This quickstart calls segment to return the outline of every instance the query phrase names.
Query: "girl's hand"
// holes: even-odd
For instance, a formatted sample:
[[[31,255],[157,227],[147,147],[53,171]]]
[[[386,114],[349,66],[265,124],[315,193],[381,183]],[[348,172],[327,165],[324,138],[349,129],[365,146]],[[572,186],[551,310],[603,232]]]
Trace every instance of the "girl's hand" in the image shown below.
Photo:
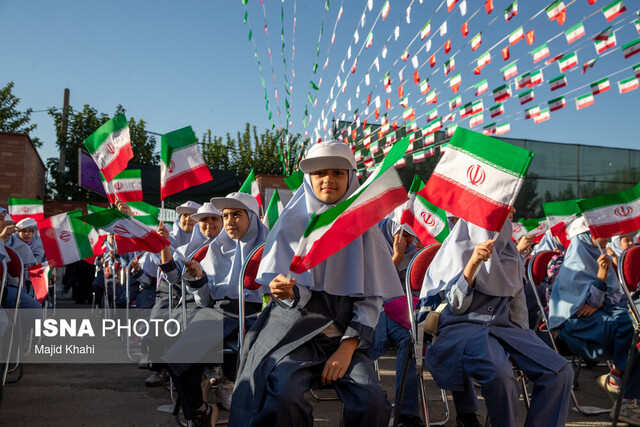
[[[293,287],[295,284],[297,279],[291,279],[287,280],[286,276],[279,274],[270,282],[269,287],[272,295],[277,298],[282,300],[286,300],[294,297]]]
[[[161,222],[159,225],[157,230],[158,234],[159,234],[166,239],[169,239],[170,235],[168,230],[165,225]]]
[[[330,356],[325,364],[321,377],[322,385],[329,385],[338,380],[344,377],[350,365],[353,354],[358,344],[358,339],[354,337],[343,340],[337,350]]]
[[[407,242],[403,235],[403,230],[401,229],[394,235],[393,250],[393,254],[392,259],[395,265],[398,266],[404,257],[405,252],[407,247]]]
[[[532,245],[534,240],[533,236],[522,236],[518,242],[517,245],[518,250],[520,254],[521,254],[529,249]]]
[[[465,280],[466,280],[469,286],[473,287],[476,272],[482,263],[490,259],[494,246],[495,240],[492,239],[478,244],[475,247],[471,257],[466,266],[463,272]]]
[[[598,259],[597,262],[599,267],[597,275],[597,278],[603,282],[606,282],[607,277],[609,268],[611,263],[611,260],[608,255],[604,254],[601,254]]]
[[[575,314],[579,317],[589,317],[595,313],[599,309],[598,307],[594,307],[590,305],[586,302]]]
[[[129,205],[118,199],[116,199],[115,203],[114,203],[117,209],[123,213],[130,216],[134,216],[133,212]]]
[[[198,280],[204,276],[200,263],[194,260],[189,260],[185,262],[185,269],[186,273],[193,277],[194,279]]]
[[[10,236],[17,231],[17,226],[13,225],[7,225],[2,231],[0,234],[0,240],[4,241]]]

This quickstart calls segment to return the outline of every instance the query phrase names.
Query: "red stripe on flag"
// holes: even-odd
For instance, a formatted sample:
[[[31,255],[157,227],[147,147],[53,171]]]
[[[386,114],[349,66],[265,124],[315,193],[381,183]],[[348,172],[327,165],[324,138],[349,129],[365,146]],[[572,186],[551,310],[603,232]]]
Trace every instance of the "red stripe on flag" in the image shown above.
[[[636,230],[640,229],[640,216],[613,223],[600,225],[597,226],[589,225],[589,228],[594,237],[609,238],[615,235],[621,235],[636,231]]]
[[[511,206],[498,204],[481,195],[480,193],[474,192],[439,174],[433,173],[426,184],[424,188],[417,193],[435,205],[441,207],[455,216],[459,217],[488,230],[499,232],[508,216]]]
[[[321,238],[314,242],[309,251],[304,257],[294,256],[290,267],[291,271],[300,274],[312,268],[342,249],[373,226],[383,218],[394,208],[408,199],[406,191],[403,187],[388,189],[373,199],[345,213],[336,219],[335,223],[325,232]]]
[[[64,265],[64,262],[57,241],[56,231],[51,221],[51,217],[38,223],[38,227],[41,239],[50,268],[60,267]]]
[[[44,218],[44,213],[37,213],[33,214],[29,214],[25,215],[13,214],[11,216],[16,223],[26,218],[32,218],[36,221],[42,221]]]
[[[128,143],[120,149],[117,155],[105,168],[101,170],[106,180],[109,181],[113,180],[119,173],[126,169],[128,162],[134,157],[133,154],[131,143]]]
[[[132,191],[116,192],[116,197],[117,195],[118,199],[124,202],[142,201],[143,199],[143,194],[142,190],[134,190]],[[113,203],[115,202],[110,202]]]
[[[177,175],[166,181],[164,185],[161,188],[161,200],[163,200],[169,196],[180,192],[187,188],[205,183],[213,179],[209,170],[205,163],[195,168],[187,170]]]
[[[32,266],[28,268],[28,271],[35,294],[36,299],[41,303],[46,297],[48,293],[47,279],[45,275],[45,270],[41,264],[37,264]]]

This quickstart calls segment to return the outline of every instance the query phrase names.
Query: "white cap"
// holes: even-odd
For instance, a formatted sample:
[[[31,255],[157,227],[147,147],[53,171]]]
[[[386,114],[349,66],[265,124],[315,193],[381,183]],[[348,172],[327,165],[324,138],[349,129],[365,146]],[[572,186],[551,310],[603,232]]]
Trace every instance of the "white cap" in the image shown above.
[[[192,201],[188,201],[177,207],[176,208],[176,212],[178,215],[189,214],[193,214],[197,212],[198,210],[202,205]]]
[[[342,142],[335,140],[331,140],[312,145],[304,159],[299,162],[299,167],[304,173],[308,174],[315,171],[327,169],[334,169],[357,170],[357,164],[353,153],[348,145]]]
[[[7,212],[4,217],[4,222],[7,223],[11,224],[15,224],[15,222],[11,216],[10,216],[8,212]]]
[[[191,218],[198,221],[201,219],[214,216],[222,216],[221,212],[216,209],[211,203],[207,202],[198,208],[197,213],[191,214]]]
[[[21,230],[29,228],[33,229],[35,232],[37,229],[37,225],[36,221],[32,218],[24,218],[16,224],[18,230]]]
[[[255,214],[259,216],[259,206],[256,198],[249,194],[237,192],[233,192],[224,197],[216,197],[211,199],[211,203],[219,210],[221,211],[226,208],[236,208],[254,212]]]

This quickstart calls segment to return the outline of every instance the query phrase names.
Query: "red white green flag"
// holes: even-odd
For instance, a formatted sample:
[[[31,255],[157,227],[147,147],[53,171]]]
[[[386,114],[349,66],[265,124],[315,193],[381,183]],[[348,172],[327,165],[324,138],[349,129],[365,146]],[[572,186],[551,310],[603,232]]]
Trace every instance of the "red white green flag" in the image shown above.
[[[552,235],[556,236],[564,247],[567,249],[570,243],[570,238],[568,235],[568,226],[577,219],[580,214],[579,209],[576,202],[581,199],[543,203],[543,209],[547,218]]]
[[[51,270],[47,262],[31,266],[28,269],[29,278],[31,282],[32,286],[34,290],[35,296],[38,302],[42,303],[48,294],[49,278]]]
[[[26,198],[8,198],[8,212],[16,223],[25,218],[32,218],[36,221],[40,221],[44,219],[44,213],[43,202],[42,200]]]
[[[518,7],[517,0],[516,0],[505,9],[504,14],[505,20],[506,22],[510,21],[513,17],[517,15],[518,11]]]
[[[509,122],[505,122],[507,123],[500,124],[496,126],[496,135],[502,135],[507,133],[510,132],[510,124]]]
[[[383,6],[381,11],[382,19],[385,20],[388,15],[390,8],[389,0],[386,0],[386,1]]]
[[[640,183],[634,187],[617,193],[606,194],[583,200],[577,202],[579,208],[591,232],[594,237],[609,238],[615,235],[621,235],[637,231],[640,227]]]
[[[121,114],[111,119],[101,126],[92,134],[84,140],[84,144],[107,181],[110,181],[117,175],[127,167],[129,160],[133,158],[133,153],[132,149],[128,123],[124,114]]]
[[[421,196],[416,193],[425,186],[422,180],[419,176],[415,176],[409,192],[409,199],[403,206],[400,223],[408,225],[416,234],[421,243],[425,245],[433,244],[438,242],[442,243],[449,234],[449,229],[445,211],[439,208],[426,200]]]
[[[557,19],[561,17],[565,12],[566,8],[564,4],[561,0],[556,0],[558,1],[555,1],[545,9],[548,16],[548,19],[552,21]]]
[[[610,84],[609,79],[605,77],[605,78],[599,80],[590,84],[593,95],[596,95],[604,92],[610,89]]]
[[[497,117],[498,116],[504,114],[504,105],[503,103],[499,103],[494,106],[490,107],[489,111],[490,109],[491,118]]]
[[[504,223],[521,187],[527,170],[533,156],[532,152],[496,139],[459,127],[426,185],[418,194],[430,202],[452,214],[491,231],[499,231]]]
[[[449,101],[449,107],[450,111],[460,106],[462,101],[460,95],[459,95],[452,97]]]
[[[434,120],[438,117],[438,114],[437,107],[433,108],[433,109],[426,113],[426,120],[430,122]]]
[[[527,72],[515,78],[516,91],[517,90],[519,90],[526,86],[530,86],[531,80],[531,72]]]
[[[355,239],[360,236],[391,212],[396,207],[407,201],[407,193],[397,172],[393,166],[403,157],[410,140],[406,137],[395,144],[390,151],[373,173],[353,195],[343,202],[318,215],[313,215],[297,247],[289,269],[298,274],[310,269],[345,247]]]
[[[501,73],[503,77],[504,82],[505,81],[517,75],[518,73],[516,62],[512,62],[506,66],[501,69]]]
[[[470,102],[464,105],[465,106],[460,107],[460,117],[461,119],[466,117],[472,114],[473,112],[473,102]]]
[[[560,74],[560,75],[556,77],[549,80],[550,90],[553,91],[561,88],[567,86],[567,80],[565,74]]]
[[[114,208],[112,208],[79,217],[80,220],[115,236],[118,253],[122,254],[137,251],[147,251],[153,253],[158,253],[165,247],[170,245],[170,242],[146,225],[134,218],[130,217]]]
[[[524,31],[522,26],[512,32],[509,37],[509,44],[512,45],[516,44],[520,40],[524,39]]]
[[[621,94],[627,93],[634,90],[638,89],[639,85],[638,80],[636,77],[630,77],[632,78],[625,79],[618,82],[619,92]]]
[[[477,66],[480,70],[481,69],[486,65],[491,63],[491,58],[490,51],[487,51],[477,59]]]
[[[482,43],[482,33],[480,32],[474,36],[471,40],[471,43],[472,51],[475,51]]]
[[[611,31],[607,39],[603,40],[598,39],[594,40],[594,44],[597,54],[600,54],[609,49],[615,47],[617,43],[615,33]]]
[[[583,95],[576,98],[576,109],[579,110],[585,108],[594,104],[594,98],[592,93],[588,93]]]
[[[421,41],[430,34],[431,30],[431,25],[429,20],[422,29],[421,32]]]
[[[548,108],[544,109],[541,109],[539,115],[533,118],[534,123],[537,124],[547,121],[550,119],[550,112]]]
[[[578,65],[578,58],[576,52],[572,52],[571,54],[564,56],[558,60],[559,69],[561,73],[563,73],[568,70]]]
[[[160,166],[161,176],[161,201],[169,196],[180,192],[188,188],[202,184],[212,180],[211,174],[207,166],[204,161],[198,145],[198,141],[191,127],[189,126],[162,135],[161,140],[161,162]]]
[[[455,129],[456,131],[458,125],[457,124],[453,124],[448,126],[445,128],[445,134],[447,138],[450,138],[455,133]]]
[[[545,42],[544,44],[536,48],[532,51],[533,61],[535,63],[536,63],[550,55],[550,53],[547,42],[546,44]]]
[[[113,204],[118,199],[124,202],[139,201],[143,199],[141,172],[140,168],[135,170],[125,170],[108,182],[101,173],[102,183],[108,198],[109,202]]]
[[[445,75],[446,77],[455,67],[455,60],[453,57],[449,59],[444,63],[443,67]]]
[[[47,218],[37,224],[46,257],[51,268],[60,267],[90,257],[94,255],[89,238],[92,228],[84,223],[78,218],[83,214],[80,209],[64,213]]]
[[[540,115],[540,109],[539,105],[536,105],[536,106],[525,109],[524,114],[525,119],[532,119]]]
[[[510,97],[511,97],[512,93],[509,84],[505,84],[493,90],[493,94],[495,102],[498,103],[502,102]]]
[[[549,225],[548,221],[543,218],[541,219],[522,219],[517,222],[513,224],[513,236],[516,241],[525,236],[532,236],[534,239],[534,243],[538,243],[549,229]]]
[[[565,30],[565,35],[568,43],[570,44],[574,42],[585,35],[585,30],[583,25],[581,21],[579,23],[570,28],[566,31]]]
[[[263,222],[269,229],[273,228],[275,223],[284,209],[284,206],[279,196],[278,190],[275,188],[273,194],[270,200],[266,211],[264,217]]]
[[[535,95],[533,89],[528,89],[518,95],[521,106],[535,99]]]
[[[488,84],[487,79],[484,79],[474,85],[475,91],[475,96],[479,96],[484,93],[488,90]]]
[[[483,114],[484,113],[481,112],[474,114],[470,117],[469,122],[470,127],[474,127],[484,122]]]
[[[626,44],[621,47],[625,59],[639,52],[640,52],[640,38],[638,38]]]
[[[483,129],[482,133],[487,136],[494,135],[496,132],[497,127],[495,122],[493,122],[483,127]]]
[[[238,191],[244,193],[251,194],[257,201],[259,206],[262,206],[262,203],[259,186],[253,168],[250,173]]]
[[[548,101],[549,110],[553,112],[554,111],[558,110],[565,107],[566,106],[566,102],[564,96],[560,96],[560,97],[555,98]]]
[[[530,81],[529,86],[532,87],[541,84],[544,80],[543,76],[542,69],[536,71],[531,73]]]
[[[595,41],[607,41],[613,33],[612,27],[610,25],[609,27],[602,31],[592,38]]]
[[[622,0],[616,0],[606,5],[608,6],[603,7],[602,11],[605,17],[608,22],[614,19],[624,12],[626,9]]]
[[[128,204],[137,220],[147,225],[151,226],[155,226],[159,224],[160,208],[154,206],[150,204],[143,201],[135,201],[127,203]]]

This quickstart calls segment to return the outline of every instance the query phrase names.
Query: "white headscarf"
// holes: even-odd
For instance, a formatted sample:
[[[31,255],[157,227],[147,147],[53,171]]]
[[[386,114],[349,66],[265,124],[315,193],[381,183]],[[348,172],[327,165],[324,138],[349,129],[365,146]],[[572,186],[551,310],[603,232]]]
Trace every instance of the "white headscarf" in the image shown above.
[[[184,231],[180,225],[180,219],[178,218],[173,225],[172,229],[169,234],[169,238],[172,247],[177,248],[184,245],[188,244],[191,238],[192,233]],[[198,225],[196,224],[194,228]]]
[[[448,286],[463,273],[465,267],[470,259],[476,245],[494,238],[495,233],[484,229],[460,219],[444,242],[431,263],[426,273],[422,288],[421,297],[434,295]],[[489,260],[481,264],[475,279],[475,289],[487,295],[502,297],[512,296],[523,287],[524,267],[516,243],[512,241],[512,225],[510,221],[506,220],[494,243],[494,250]]]
[[[310,270],[300,274],[291,273],[291,277],[297,279],[297,285],[308,287],[315,291],[324,291],[331,295],[346,296],[378,296],[389,298],[404,295],[403,291],[387,245],[378,227],[374,226],[341,250]],[[309,174],[305,174],[302,186],[298,189],[269,234],[257,276],[257,281],[266,286],[279,274],[287,275],[295,251],[312,215],[321,213],[334,206],[323,202],[316,197],[311,184]],[[334,204],[339,204],[353,194],[359,187],[355,171],[351,169],[349,173],[349,183],[345,195]]]

